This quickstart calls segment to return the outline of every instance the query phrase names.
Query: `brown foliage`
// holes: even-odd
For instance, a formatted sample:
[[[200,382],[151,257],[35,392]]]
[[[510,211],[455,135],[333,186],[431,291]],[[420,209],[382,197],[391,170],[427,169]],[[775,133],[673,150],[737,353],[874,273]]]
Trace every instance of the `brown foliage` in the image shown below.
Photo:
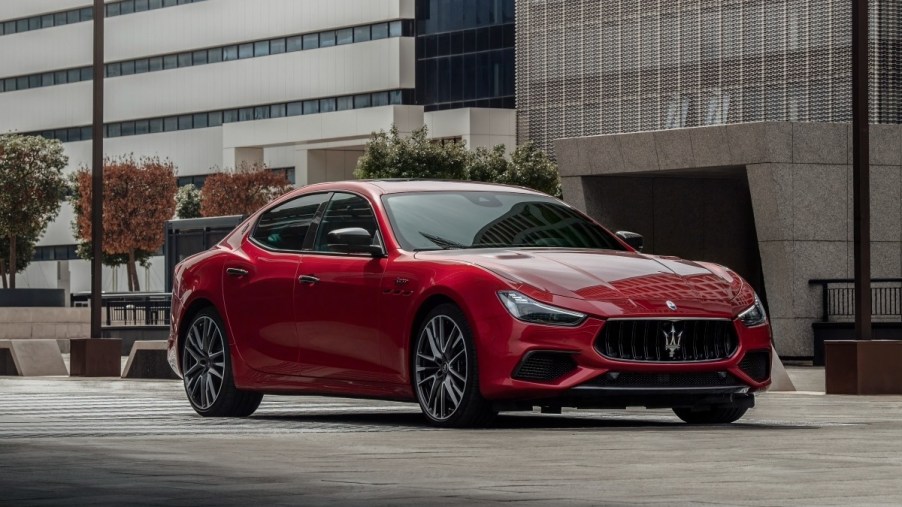
[[[155,251],[162,246],[164,239],[164,223],[173,217],[175,209],[175,194],[177,190],[175,169],[172,163],[154,158],[144,158],[136,161],[131,157],[104,161],[103,251],[107,255],[129,255],[128,268],[132,290],[138,290],[134,260],[136,251]],[[85,167],[76,173],[76,229],[81,240],[87,242],[91,240],[91,172]]]
[[[292,186],[284,175],[275,173],[262,166],[255,165],[251,166],[243,165],[233,172],[222,172],[211,175],[205,181],[201,193],[201,214],[206,217],[217,216],[250,214],[275,198],[291,190]]]

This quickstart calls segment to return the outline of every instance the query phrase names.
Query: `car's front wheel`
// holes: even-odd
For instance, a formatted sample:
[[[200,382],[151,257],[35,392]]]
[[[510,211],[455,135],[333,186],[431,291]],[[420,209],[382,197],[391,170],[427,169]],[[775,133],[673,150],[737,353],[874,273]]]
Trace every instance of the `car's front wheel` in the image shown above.
[[[479,390],[477,360],[471,331],[462,310],[452,304],[441,304],[428,313],[419,326],[412,359],[412,378],[414,391],[423,412],[432,423],[439,426],[456,427],[482,426],[488,424],[496,414],[490,403],[483,398]]]
[[[182,368],[184,385],[187,396],[194,410],[199,414],[206,417],[245,417],[251,415],[258,407],[263,397],[261,393],[239,390],[234,384],[227,338],[224,326],[215,309],[209,307],[202,310],[194,317],[183,339]]]
[[[722,405],[720,406],[714,406],[703,409],[681,408],[674,408],[673,411],[683,421],[690,424],[728,424],[736,421],[743,417],[749,408],[729,405]]]

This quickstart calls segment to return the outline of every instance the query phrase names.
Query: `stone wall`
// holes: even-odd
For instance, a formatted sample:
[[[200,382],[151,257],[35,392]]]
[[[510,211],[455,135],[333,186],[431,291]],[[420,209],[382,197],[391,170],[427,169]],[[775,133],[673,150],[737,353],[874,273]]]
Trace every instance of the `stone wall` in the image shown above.
[[[57,339],[62,352],[69,352],[69,338],[82,338],[90,336],[90,308],[14,308],[6,307],[0,309],[0,340],[13,339]]]

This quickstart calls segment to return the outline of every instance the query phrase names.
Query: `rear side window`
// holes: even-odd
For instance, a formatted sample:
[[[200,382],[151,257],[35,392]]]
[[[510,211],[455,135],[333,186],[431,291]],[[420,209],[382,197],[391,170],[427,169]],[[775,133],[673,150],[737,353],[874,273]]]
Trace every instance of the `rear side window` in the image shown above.
[[[330,193],[323,193],[299,197],[284,203],[264,213],[258,222],[252,235],[253,240],[265,247],[278,250],[299,251],[303,250],[304,240],[321,205],[328,200]]]
[[[353,194],[336,192],[327,206],[317,230],[315,242],[312,249],[321,252],[328,252],[332,251],[328,246],[327,236],[329,232],[339,229],[350,228],[362,228],[369,232],[375,244],[379,241],[377,233],[378,229],[373,209],[365,198]]]

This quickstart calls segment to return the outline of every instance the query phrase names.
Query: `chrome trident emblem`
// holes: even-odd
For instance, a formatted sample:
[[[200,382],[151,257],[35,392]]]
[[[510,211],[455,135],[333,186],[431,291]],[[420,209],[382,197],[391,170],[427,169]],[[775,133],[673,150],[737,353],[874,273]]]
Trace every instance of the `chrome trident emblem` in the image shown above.
[[[666,328],[662,330],[665,341],[665,347],[671,359],[673,359],[676,353],[680,348],[683,331],[677,332],[675,327],[675,323],[671,323],[671,328],[668,332]]]

